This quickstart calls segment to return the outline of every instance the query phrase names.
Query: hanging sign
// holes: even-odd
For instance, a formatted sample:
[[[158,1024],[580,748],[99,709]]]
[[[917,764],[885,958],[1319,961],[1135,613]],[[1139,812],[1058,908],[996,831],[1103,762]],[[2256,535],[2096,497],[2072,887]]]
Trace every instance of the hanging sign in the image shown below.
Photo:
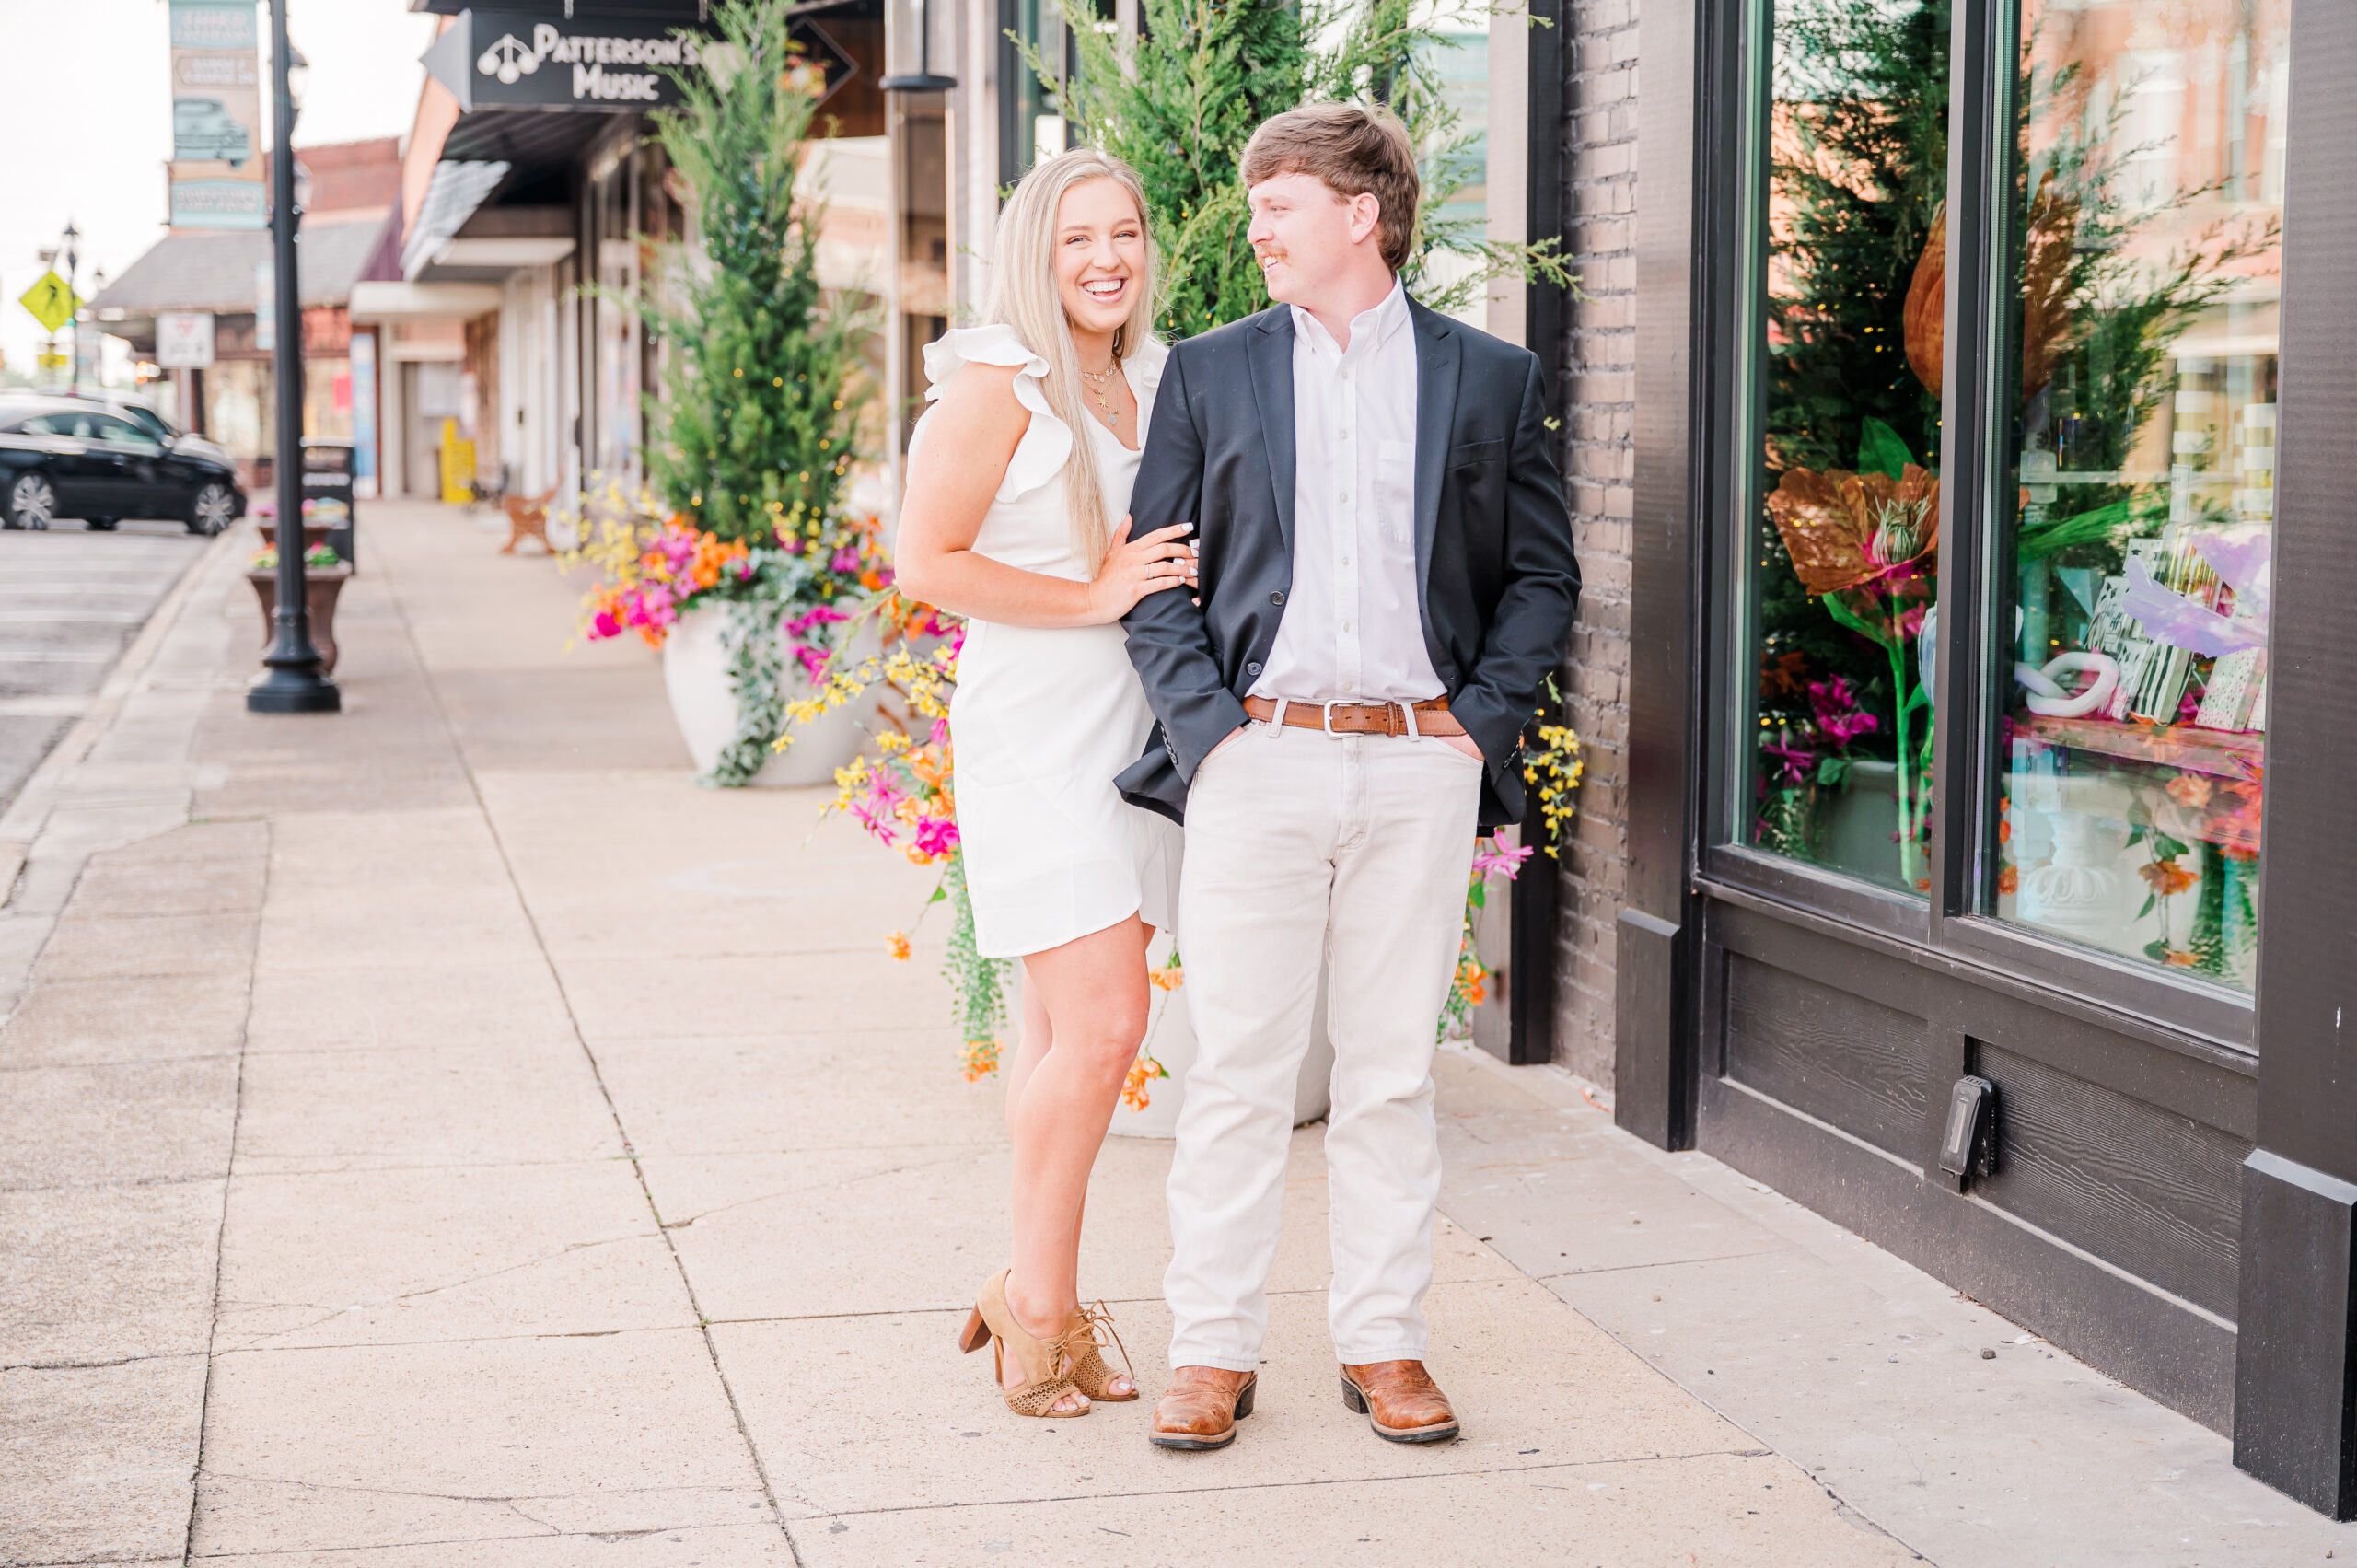
[[[629,110],[676,105],[680,96],[671,72],[701,70],[709,39],[666,24],[619,17],[548,18],[545,15],[497,10],[467,10],[437,37],[422,59],[428,72],[453,93],[463,110],[501,107]]]
[[[170,223],[175,227],[262,228],[269,220],[263,177],[265,157],[261,110],[259,33],[254,0],[170,0],[173,146],[169,166]]]
[[[156,317],[157,365],[163,369],[199,369],[210,367],[215,362],[215,337],[214,313],[195,311],[159,311]]]

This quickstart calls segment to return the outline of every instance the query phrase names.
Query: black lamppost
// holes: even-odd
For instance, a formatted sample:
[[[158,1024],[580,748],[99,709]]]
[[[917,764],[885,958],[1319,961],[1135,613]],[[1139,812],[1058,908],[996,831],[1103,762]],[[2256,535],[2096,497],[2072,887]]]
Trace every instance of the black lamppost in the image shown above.
[[[263,661],[267,672],[248,690],[248,711],[274,714],[339,712],[341,690],[322,672],[320,656],[311,642],[302,528],[302,442],[304,389],[296,238],[299,221],[291,137],[296,111],[290,77],[291,57],[285,0],[271,0],[274,143],[272,155],[275,338],[276,424],[275,458],[277,579],[273,642]]]

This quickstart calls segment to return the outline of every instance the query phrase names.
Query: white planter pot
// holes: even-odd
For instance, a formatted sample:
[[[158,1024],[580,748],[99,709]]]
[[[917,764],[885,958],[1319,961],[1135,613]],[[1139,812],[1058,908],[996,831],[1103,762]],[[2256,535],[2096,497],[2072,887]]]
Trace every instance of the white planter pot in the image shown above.
[[[1149,1105],[1143,1110],[1131,1110],[1125,1104],[1116,1108],[1109,1132],[1120,1136],[1167,1138],[1174,1135],[1187,1075],[1196,1059],[1197,1044],[1188,1008],[1188,988],[1183,984],[1174,991],[1154,991],[1147,1048],[1171,1075],[1148,1084]],[[1309,1043],[1295,1086],[1294,1122],[1298,1125],[1325,1117],[1330,1108],[1330,1077],[1335,1057],[1327,1028],[1327,989],[1322,981],[1318,987]],[[1170,937],[1158,934],[1149,954],[1149,962],[1158,968],[1169,956]]]
[[[736,732],[739,715],[728,675],[728,656],[723,636],[730,611],[725,605],[692,608],[672,627],[662,649],[665,683],[673,713],[698,774],[708,773]],[[866,738],[860,703],[832,711],[815,724],[796,728],[796,741],[788,752],[774,756],[750,783],[764,788],[832,784],[835,770],[852,761]],[[787,702],[807,695],[809,687],[798,659],[787,653],[783,678]],[[877,634],[868,630],[854,638],[851,656],[864,658],[877,649]]]

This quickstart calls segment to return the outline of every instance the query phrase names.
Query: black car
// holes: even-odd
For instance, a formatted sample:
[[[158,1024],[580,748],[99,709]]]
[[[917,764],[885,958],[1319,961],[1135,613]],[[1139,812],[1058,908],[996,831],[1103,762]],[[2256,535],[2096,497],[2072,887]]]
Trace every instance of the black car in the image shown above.
[[[196,534],[218,534],[244,514],[246,502],[226,455],[207,440],[173,432],[157,415],[137,421],[95,400],[75,398],[10,398],[0,401],[0,527],[45,529],[58,517],[81,517],[91,529],[110,530],[122,517],[179,519]]]

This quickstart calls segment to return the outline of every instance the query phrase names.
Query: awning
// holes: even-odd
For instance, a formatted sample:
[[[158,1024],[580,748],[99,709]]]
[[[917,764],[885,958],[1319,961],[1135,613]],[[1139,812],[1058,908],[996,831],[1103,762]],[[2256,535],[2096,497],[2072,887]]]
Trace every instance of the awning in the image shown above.
[[[101,291],[91,303],[101,322],[152,316],[157,310],[207,310],[224,313],[253,312],[256,303],[256,267],[273,260],[273,237],[266,231],[191,231],[167,235]],[[305,222],[298,230],[298,295],[304,308],[344,305],[384,226],[380,217],[350,222]]]
[[[498,285],[473,283],[371,282],[354,285],[350,297],[350,318],[355,324],[426,318],[469,319],[500,309],[504,292]]]
[[[414,281],[507,175],[511,166],[505,161],[478,162],[447,160],[437,163],[414,223],[403,245],[401,262],[404,278]]]

